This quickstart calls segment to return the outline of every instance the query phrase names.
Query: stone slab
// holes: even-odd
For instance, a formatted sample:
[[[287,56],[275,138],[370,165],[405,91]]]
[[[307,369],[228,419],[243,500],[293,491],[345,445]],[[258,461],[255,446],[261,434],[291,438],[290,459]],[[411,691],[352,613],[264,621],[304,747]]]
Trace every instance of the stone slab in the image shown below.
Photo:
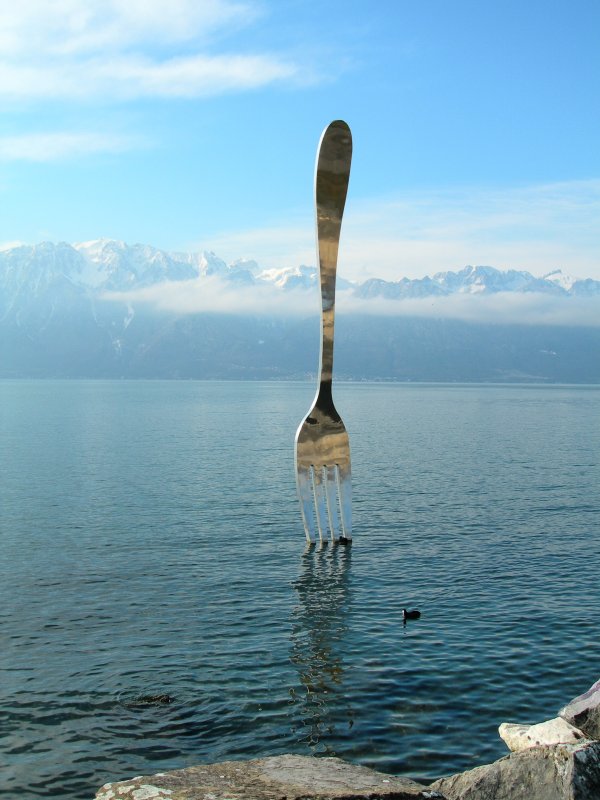
[[[530,725],[503,723],[499,726],[499,734],[511,751],[518,752],[533,747],[543,745],[552,745],[562,743],[576,743],[586,738],[583,732],[560,717],[558,717],[544,722]]]
[[[197,766],[105,784],[96,794],[96,800],[377,800],[444,800],[444,794],[408,779],[391,776],[335,758],[321,758],[293,755],[285,755],[246,761],[230,761],[202,766]]]
[[[600,740],[600,679],[589,688],[586,692],[570,701],[568,704],[559,711],[559,716],[571,724],[581,729],[588,738],[596,740]]]
[[[433,783],[430,788],[440,791],[450,800],[600,800],[600,742],[584,741],[577,744],[563,744],[530,748],[518,753],[513,753],[493,763],[441,779]]]

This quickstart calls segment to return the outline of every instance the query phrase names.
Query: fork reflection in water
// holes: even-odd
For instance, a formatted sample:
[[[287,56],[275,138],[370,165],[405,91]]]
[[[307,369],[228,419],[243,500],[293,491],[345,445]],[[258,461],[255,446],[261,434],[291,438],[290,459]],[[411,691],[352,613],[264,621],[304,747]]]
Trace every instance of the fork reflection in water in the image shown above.
[[[291,719],[301,719],[300,726],[294,731],[300,741],[307,744],[315,753],[335,754],[331,740],[340,740],[353,724],[353,712],[345,699],[344,678],[346,667],[344,653],[348,630],[346,618],[351,602],[350,568],[351,564],[351,548],[324,548],[303,558],[302,573],[293,585],[297,593],[298,603],[293,610],[290,659],[298,671],[299,686],[290,688],[290,704],[298,706],[298,712]]]

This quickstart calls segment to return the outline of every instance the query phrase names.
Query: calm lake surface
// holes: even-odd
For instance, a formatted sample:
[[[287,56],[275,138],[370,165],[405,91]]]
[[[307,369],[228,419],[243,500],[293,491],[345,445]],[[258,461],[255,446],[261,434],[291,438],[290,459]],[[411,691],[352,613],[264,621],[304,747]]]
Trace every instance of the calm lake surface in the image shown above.
[[[0,381],[0,795],[9,798],[90,798],[104,782],[206,762],[286,753],[335,755],[386,771],[427,780],[494,760],[507,752],[496,731],[500,721],[533,722],[555,716],[560,706],[600,677],[600,387],[522,387],[362,384],[338,384],[335,401],[350,431],[353,464],[355,540],[352,546],[306,550],[293,477],[293,434],[313,398],[313,385],[298,383],[39,381]],[[143,694],[169,694],[175,699],[167,706],[146,706],[135,701]],[[402,627],[402,607],[420,607],[422,619]]]

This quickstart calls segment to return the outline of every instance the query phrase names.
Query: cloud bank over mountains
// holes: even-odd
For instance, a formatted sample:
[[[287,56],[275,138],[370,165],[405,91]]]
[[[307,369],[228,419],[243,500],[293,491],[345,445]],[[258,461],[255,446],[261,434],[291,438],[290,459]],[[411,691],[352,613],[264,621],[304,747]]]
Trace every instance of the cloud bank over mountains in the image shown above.
[[[304,316],[317,314],[320,305],[316,267],[302,265],[277,269],[263,269],[254,261],[241,259],[228,264],[212,252],[188,253],[169,253],[147,245],[131,245],[116,240],[97,240],[73,245],[45,243],[33,246],[15,246],[0,252],[0,285],[5,294],[35,294],[40,288],[62,279],[83,294],[93,294],[96,303],[114,303],[183,315],[204,313],[249,314],[264,316]],[[349,281],[338,275],[336,306],[340,314],[451,319],[482,323],[576,326],[600,326],[600,281],[573,278],[556,269],[539,279],[526,271],[511,270],[503,271],[487,266],[468,266],[456,271],[447,271],[417,279]]]
[[[317,314],[319,299],[316,268],[304,265],[264,271],[255,261],[239,260],[228,265],[213,253],[175,254],[140,245],[132,247],[109,240],[74,245],[74,250],[85,258],[87,266],[76,279],[85,284],[92,274],[101,299],[133,305],[140,304],[162,311],[183,314],[210,312],[279,316]],[[487,266],[468,266],[456,272],[442,272],[420,279],[349,281],[338,276],[337,305],[339,313],[453,319],[485,323],[578,326],[600,326],[600,281],[573,279],[558,269],[539,279],[525,271],[502,271]]]
[[[17,246],[0,251],[0,377],[89,377],[298,378],[315,372],[318,361],[319,295],[316,269],[310,265],[264,270],[253,260],[239,260],[228,264],[213,253],[169,253],[144,244],[131,246],[115,240],[98,240],[73,245],[45,243],[33,246]],[[336,337],[337,373],[353,379],[501,381],[600,382],[600,281],[571,278],[559,270],[540,278],[523,271],[471,266],[418,279],[349,281],[338,277]]]

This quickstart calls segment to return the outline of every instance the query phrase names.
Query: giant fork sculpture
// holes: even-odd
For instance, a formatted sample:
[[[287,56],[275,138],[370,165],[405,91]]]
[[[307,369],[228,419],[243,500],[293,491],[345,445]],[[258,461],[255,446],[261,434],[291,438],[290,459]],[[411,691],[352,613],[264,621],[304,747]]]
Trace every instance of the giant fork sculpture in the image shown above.
[[[295,442],[297,488],[306,536],[309,543],[315,543],[317,534],[322,542],[326,540],[328,529],[332,541],[351,538],[351,469],[349,439],[346,429],[333,403],[332,389],[335,289],[339,238],[348,185],[352,151],[352,140],[349,126],[344,121],[334,121],[325,130],[321,137],[316,166],[315,193],[319,269],[322,307],[321,320],[321,350],[317,393],[312,407],[298,429]]]

